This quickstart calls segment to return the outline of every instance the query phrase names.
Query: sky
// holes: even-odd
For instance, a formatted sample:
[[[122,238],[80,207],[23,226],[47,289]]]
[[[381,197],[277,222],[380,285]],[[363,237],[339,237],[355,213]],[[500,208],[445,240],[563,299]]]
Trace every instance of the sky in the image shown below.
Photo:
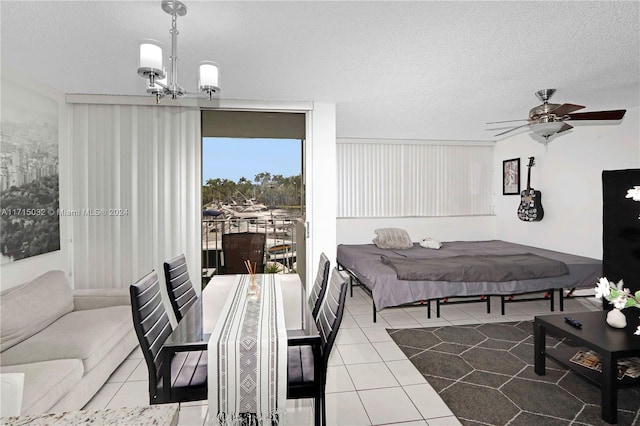
[[[281,175],[285,177],[294,176],[301,173],[301,154],[302,144],[301,140],[272,139],[211,138],[203,138],[202,158],[203,162],[203,185],[210,179],[218,178],[231,180],[237,182],[243,176],[253,183],[255,175],[264,172],[268,172],[272,175]]]

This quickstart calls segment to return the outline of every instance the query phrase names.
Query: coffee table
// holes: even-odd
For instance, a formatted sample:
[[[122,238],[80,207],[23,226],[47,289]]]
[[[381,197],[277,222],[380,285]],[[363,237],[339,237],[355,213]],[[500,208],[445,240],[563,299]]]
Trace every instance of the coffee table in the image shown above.
[[[623,329],[612,328],[606,322],[606,313],[602,311],[536,316],[534,320],[534,363],[536,375],[545,375],[545,365],[546,357],[551,358],[597,384],[601,389],[601,416],[607,423],[617,423],[617,389],[626,386],[640,385],[640,378],[633,379],[626,376],[621,379],[617,379],[617,363],[620,358],[640,356],[640,337],[633,334],[639,322],[640,310],[626,309],[626,314],[628,325]],[[558,349],[546,347],[546,335],[547,331],[555,337],[560,338],[566,338],[588,350],[597,352],[601,360],[602,372],[589,369],[568,360],[577,352],[578,348],[568,348]],[[564,321],[567,316],[575,319],[582,324],[582,328],[575,328]]]

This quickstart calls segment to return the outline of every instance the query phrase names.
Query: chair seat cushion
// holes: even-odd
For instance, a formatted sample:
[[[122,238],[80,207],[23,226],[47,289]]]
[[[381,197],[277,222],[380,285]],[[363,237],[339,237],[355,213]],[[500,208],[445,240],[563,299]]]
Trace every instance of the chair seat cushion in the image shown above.
[[[315,384],[315,375],[314,354],[311,346],[306,345],[304,346],[292,346],[288,347],[288,382],[290,387],[309,385]]]
[[[171,366],[173,388],[193,387],[206,386],[207,381],[208,353],[205,349],[204,351],[193,351],[176,353],[172,359]]]

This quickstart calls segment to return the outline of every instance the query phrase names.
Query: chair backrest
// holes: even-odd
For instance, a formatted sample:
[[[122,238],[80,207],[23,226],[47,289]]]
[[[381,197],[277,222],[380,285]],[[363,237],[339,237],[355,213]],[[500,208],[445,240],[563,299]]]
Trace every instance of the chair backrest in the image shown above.
[[[347,289],[347,285],[344,279],[337,269],[333,268],[326,292],[325,296],[320,305],[316,321],[316,325],[321,339],[322,361],[322,367],[321,371],[326,371],[329,356],[342,320],[345,304]]]
[[[149,391],[151,403],[159,402],[162,397],[161,393],[158,389],[160,383],[160,376],[162,369],[162,360],[159,354],[163,344],[172,331],[171,325],[161,297],[159,281],[156,272],[152,271],[130,286],[130,293],[134,327],[137,337],[149,371]]]
[[[248,273],[245,264],[245,260],[249,260],[253,266],[254,262],[257,266],[256,272],[260,273],[264,273],[264,255],[266,239],[266,233],[261,233],[244,232],[242,233],[231,233],[222,235],[222,245],[224,260],[224,274],[235,274]]]
[[[330,268],[330,261],[324,253],[321,253],[319,265],[316,277],[312,288],[310,294],[308,302],[309,303],[309,307],[312,311],[312,316],[315,321],[321,302],[324,297],[328,281]]]
[[[190,279],[185,256],[182,254],[164,262],[165,281],[171,305],[177,321],[179,322],[192,305],[197,301],[197,295]]]

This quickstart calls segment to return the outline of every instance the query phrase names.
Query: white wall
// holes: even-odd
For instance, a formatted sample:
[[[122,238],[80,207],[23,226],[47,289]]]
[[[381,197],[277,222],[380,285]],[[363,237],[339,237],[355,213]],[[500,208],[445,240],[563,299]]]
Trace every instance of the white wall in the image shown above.
[[[495,148],[495,167],[496,219],[496,235],[498,239],[601,259],[602,255],[602,203],[601,174],[603,170],[634,168],[640,167],[640,111],[638,106],[628,110],[621,123],[610,125],[596,125],[576,122],[573,129],[550,140],[547,146],[533,139],[529,131],[499,141]],[[531,186],[542,192],[542,203],[545,214],[541,222],[522,222],[516,216],[520,196],[502,196],[502,160],[514,158],[521,158],[521,189],[526,188],[527,163],[530,156],[535,156],[535,164],[531,172]]]
[[[33,279],[47,271],[53,269],[62,270],[69,278],[70,270],[70,217],[60,216],[60,250],[20,260],[0,266],[0,290],[16,286]],[[12,83],[34,91],[57,101],[59,106],[58,110],[59,176],[59,205],[62,210],[69,207],[69,178],[68,150],[69,146],[68,131],[68,112],[65,102],[64,94],[47,85],[26,76],[3,64],[2,69],[2,82],[8,81]],[[3,92],[2,99],[2,106],[13,100],[6,97],[6,93]]]
[[[314,102],[307,126],[309,131],[306,156],[306,186],[307,218],[309,225],[309,236],[311,240],[311,245],[306,253],[307,261],[307,282],[312,282],[316,272],[320,253],[324,252],[329,259],[336,259],[336,153],[335,104],[329,103]]]

